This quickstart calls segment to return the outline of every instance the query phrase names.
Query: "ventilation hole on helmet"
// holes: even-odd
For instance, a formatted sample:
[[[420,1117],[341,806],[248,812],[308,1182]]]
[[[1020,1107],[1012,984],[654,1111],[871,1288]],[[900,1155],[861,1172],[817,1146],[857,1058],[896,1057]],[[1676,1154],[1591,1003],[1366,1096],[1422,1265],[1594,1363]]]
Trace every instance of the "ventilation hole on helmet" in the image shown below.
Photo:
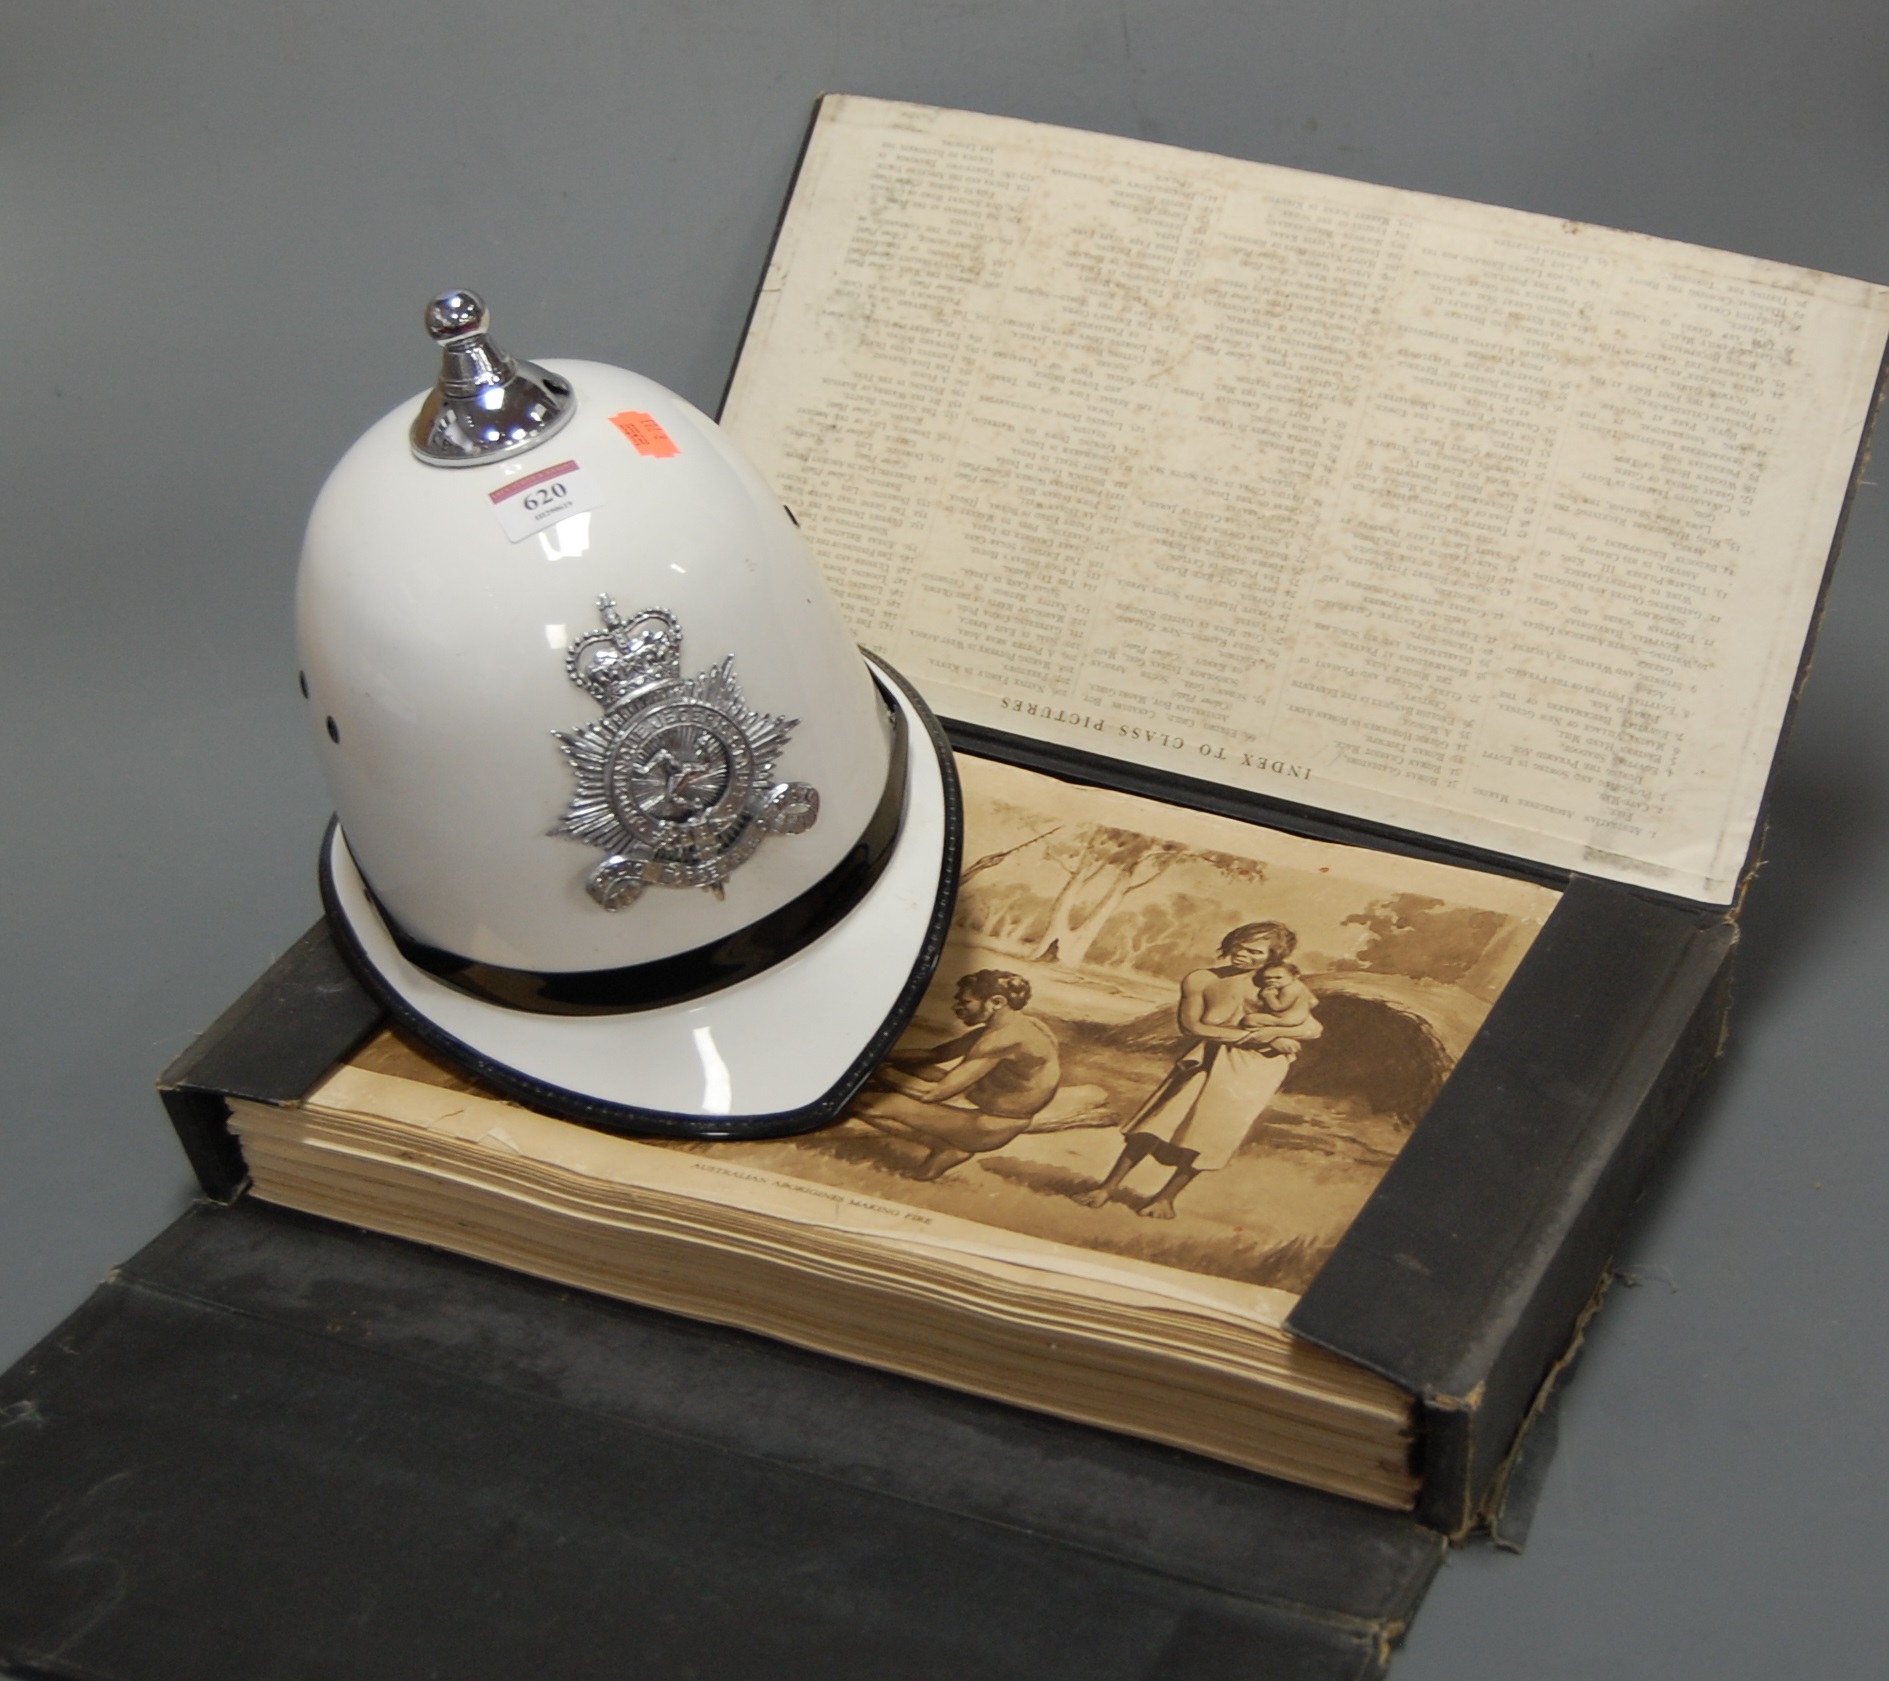
[[[326,720],[326,729],[331,741],[338,744],[340,739],[340,733],[334,718],[330,715]]]
[[[305,672],[298,672],[298,681],[303,698],[310,698],[310,687]]]

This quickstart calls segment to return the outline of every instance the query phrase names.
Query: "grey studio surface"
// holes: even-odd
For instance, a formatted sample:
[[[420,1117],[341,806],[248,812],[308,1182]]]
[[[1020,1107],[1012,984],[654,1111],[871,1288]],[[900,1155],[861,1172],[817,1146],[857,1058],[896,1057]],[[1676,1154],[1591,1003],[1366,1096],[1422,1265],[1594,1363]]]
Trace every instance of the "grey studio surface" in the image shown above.
[[[363,428],[430,377],[419,306],[445,285],[480,287],[521,354],[585,356],[637,368],[712,410],[719,397],[815,95],[844,90],[1040,119],[1577,218],[1889,282],[1889,13],[1856,0],[1583,0],[1557,7],[1447,0],[1342,4],[827,0],[386,7],[18,0],[0,13],[0,305],[5,868],[6,1104],[0,1112],[0,1364],[11,1363],[186,1205],[193,1185],[150,1087],[155,1072],[316,916],[315,849],[327,812],[294,680],[289,601],[303,518],[328,467]],[[1560,1443],[1523,1556],[1471,1545],[1445,1566],[1391,1672],[1401,1681],[1480,1677],[1879,1675],[1880,1515],[1889,1497],[1884,1339],[1889,851],[1889,511],[1867,484],[1857,501],[1805,698],[1775,782],[1769,860],[1750,896],[1732,1043],[1644,1204],[1561,1418]]]

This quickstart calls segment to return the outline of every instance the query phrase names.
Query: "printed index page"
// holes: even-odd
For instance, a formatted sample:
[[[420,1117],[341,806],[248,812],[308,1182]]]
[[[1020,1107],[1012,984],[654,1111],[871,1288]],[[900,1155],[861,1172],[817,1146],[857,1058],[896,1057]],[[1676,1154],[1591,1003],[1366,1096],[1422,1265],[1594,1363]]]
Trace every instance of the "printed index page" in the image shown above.
[[[1735,896],[1889,336],[1889,291],[1859,282],[1613,230],[1021,121],[846,97],[824,101],[723,418],[798,516],[857,636],[908,674],[945,715],[1519,857],[1723,904]]]

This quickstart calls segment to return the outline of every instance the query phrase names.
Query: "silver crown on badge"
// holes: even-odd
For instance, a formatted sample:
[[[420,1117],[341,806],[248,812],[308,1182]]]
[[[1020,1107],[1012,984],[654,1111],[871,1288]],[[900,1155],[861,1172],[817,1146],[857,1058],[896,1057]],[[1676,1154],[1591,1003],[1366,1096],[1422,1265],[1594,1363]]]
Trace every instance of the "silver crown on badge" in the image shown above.
[[[597,600],[603,627],[571,640],[565,657],[568,676],[604,707],[604,717],[573,730],[553,732],[577,779],[570,806],[551,832],[595,845],[608,855],[586,875],[586,891],[606,911],[632,906],[649,886],[701,887],[722,898],[727,880],[771,835],[804,833],[818,820],[819,794],[809,783],[772,781],[773,767],[799,720],[755,711],[742,698],[732,656],[691,678],[681,676],[683,633],[677,617],[662,608],[645,608],[624,619],[609,595]]]

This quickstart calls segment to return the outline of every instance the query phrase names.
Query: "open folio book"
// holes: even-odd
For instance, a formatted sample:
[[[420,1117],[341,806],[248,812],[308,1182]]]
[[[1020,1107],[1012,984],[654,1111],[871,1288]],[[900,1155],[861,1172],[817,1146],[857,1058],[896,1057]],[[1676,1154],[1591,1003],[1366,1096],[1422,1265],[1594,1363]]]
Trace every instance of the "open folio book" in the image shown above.
[[[799,1140],[651,1145],[542,1119],[483,1095],[395,1040],[336,1037],[314,1089],[232,1066],[228,1023],[167,1076],[170,1102],[208,1185],[265,1197],[1186,1447],[1393,1508],[1456,1535],[1490,1510],[1525,1424],[1571,1343],[1651,1158],[1720,1045],[1737,901],[1879,385],[1889,294],[1862,283],[1573,223],[1020,122],[844,97],[821,103],[723,415],[793,508],[859,636],[918,683],[964,752],[968,841],[954,942],[916,1025],[840,1126]],[[243,1007],[285,1021],[319,992],[287,978]]]
[[[389,1033],[362,1047],[294,1107],[236,1101],[232,1118],[257,1195],[511,1265],[1184,1446],[1389,1506],[1413,1501],[1412,1398],[1381,1378],[1289,1336],[1285,1318],[1475,1034],[1558,897],[1534,884],[1275,832],[985,761],[964,760],[967,873],[945,958],[912,1030],[838,1127],[759,1143],[656,1143],[613,1137],[486,1096]]]

